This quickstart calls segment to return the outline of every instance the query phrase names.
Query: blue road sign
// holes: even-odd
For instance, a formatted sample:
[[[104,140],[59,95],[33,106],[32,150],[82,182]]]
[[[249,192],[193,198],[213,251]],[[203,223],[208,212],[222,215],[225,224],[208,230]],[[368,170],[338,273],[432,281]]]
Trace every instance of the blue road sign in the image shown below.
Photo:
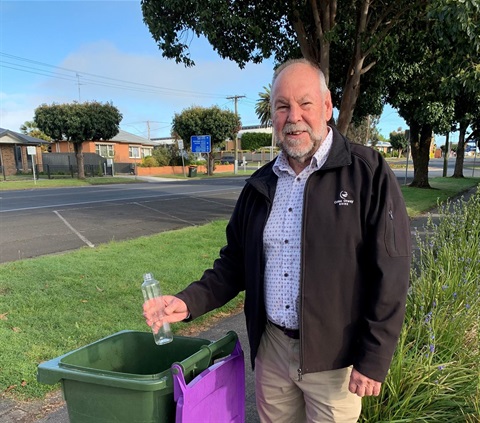
[[[211,136],[209,135],[194,135],[196,136],[191,136],[191,148],[193,153],[210,153],[211,151]]]

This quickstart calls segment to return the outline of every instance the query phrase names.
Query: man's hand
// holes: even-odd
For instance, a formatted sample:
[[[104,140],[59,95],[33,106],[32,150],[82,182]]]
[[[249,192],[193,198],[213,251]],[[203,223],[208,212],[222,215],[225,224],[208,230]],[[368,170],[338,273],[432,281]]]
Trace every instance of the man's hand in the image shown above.
[[[174,296],[166,295],[165,296],[159,297],[146,301],[143,305],[143,314],[146,320],[148,326],[152,327],[152,329],[157,331],[163,324],[163,320],[170,323],[184,320],[189,314],[188,309],[184,301]]]
[[[350,378],[349,387],[349,392],[356,394],[360,397],[369,396],[378,396],[380,392],[381,386],[381,382],[376,381],[365,376],[353,368]]]

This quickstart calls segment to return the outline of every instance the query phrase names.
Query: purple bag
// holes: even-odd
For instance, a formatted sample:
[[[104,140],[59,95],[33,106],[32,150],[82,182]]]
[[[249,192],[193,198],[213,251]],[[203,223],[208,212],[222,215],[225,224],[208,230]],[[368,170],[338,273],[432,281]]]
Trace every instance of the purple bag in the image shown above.
[[[181,366],[177,364],[172,364],[172,369],[174,389],[174,399],[176,403],[176,423],[245,423],[245,369],[243,352],[239,341],[237,340],[235,347],[230,355],[219,360],[202,372],[189,383],[185,382],[183,371]]]

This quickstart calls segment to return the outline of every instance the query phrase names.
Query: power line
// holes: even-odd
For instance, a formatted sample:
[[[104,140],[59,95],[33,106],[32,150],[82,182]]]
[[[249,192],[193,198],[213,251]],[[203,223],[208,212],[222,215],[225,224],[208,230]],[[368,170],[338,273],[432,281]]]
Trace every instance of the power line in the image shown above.
[[[0,55],[11,60],[28,63],[30,66],[19,63],[13,63],[10,61],[0,60],[0,66],[14,70],[75,82],[79,85],[79,77],[82,76],[82,85],[94,85],[133,91],[176,96],[181,96],[215,98],[225,98],[225,94],[219,94],[193,91],[176,89],[141,83],[84,72],[52,65],[37,61],[1,52]],[[41,68],[43,67],[52,68],[56,70],[55,72]],[[68,72],[66,73],[59,73],[58,71]]]

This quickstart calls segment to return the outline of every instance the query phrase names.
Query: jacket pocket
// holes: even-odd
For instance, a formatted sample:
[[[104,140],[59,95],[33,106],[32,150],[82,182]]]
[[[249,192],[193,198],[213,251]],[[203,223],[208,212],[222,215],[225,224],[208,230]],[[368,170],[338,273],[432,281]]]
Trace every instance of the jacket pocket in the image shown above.
[[[404,203],[402,198],[398,197],[389,200],[385,209],[385,244],[387,252],[391,257],[409,256],[411,252],[410,222],[405,209]]]

